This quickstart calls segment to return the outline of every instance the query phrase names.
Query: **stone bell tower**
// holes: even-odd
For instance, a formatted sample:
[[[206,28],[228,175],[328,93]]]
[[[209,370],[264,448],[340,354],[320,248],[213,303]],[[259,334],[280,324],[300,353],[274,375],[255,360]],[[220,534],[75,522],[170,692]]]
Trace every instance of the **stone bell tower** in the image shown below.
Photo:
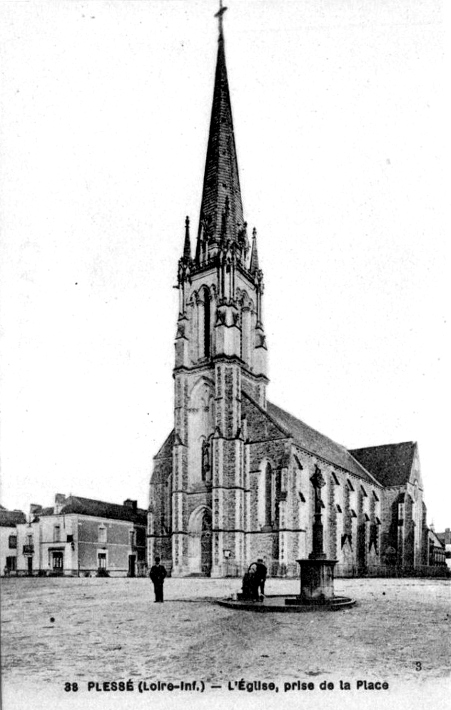
[[[190,222],[186,217],[183,252],[178,265],[179,312],[176,332],[174,378],[175,391],[171,486],[168,503],[171,507],[172,572],[174,576],[197,574],[220,576],[224,559],[230,555],[235,561],[246,561],[246,537],[250,515],[249,466],[245,449],[246,423],[241,410],[242,391],[248,392],[262,408],[266,408],[267,354],[262,318],[263,274],[259,267],[256,229],[250,244],[244,219],[225,55],[222,17],[225,7],[219,10],[219,34],[213,100],[198,231],[194,254],[191,249]],[[155,542],[157,532],[156,519],[152,533]]]

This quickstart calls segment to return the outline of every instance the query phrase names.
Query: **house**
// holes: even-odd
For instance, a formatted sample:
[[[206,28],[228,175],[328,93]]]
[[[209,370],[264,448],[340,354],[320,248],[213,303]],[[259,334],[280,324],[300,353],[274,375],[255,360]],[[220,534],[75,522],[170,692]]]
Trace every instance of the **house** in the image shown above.
[[[21,511],[17,510],[9,511],[0,505],[0,574],[5,575],[15,574],[17,566],[17,525],[26,522],[26,515]]]
[[[446,528],[443,533],[437,533],[436,536],[441,544],[442,544],[445,550],[445,558],[447,566],[451,569],[451,532],[450,528]]]
[[[428,530],[428,564],[431,566],[446,567],[446,557],[445,546],[444,544],[431,526]]]
[[[121,505],[70,495],[56,494],[54,507],[46,508],[33,504],[30,509],[30,522],[17,526],[18,544],[17,575],[55,575],[78,576],[82,575],[135,576],[144,574],[146,566],[146,527],[147,511],[137,507],[137,502],[129,499]]]

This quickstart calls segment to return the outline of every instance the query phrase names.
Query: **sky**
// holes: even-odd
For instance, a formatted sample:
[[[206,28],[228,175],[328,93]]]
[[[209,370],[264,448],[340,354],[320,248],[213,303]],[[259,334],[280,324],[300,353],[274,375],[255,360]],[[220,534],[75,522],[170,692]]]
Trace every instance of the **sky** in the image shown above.
[[[28,512],[30,503],[52,505],[56,492],[116,502],[131,498],[147,508],[152,459],[173,427],[173,349],[177,312],[176,272],[183,245],[185,215],[191,216],[193,235],[197,232],[217,47],[217,2],[213,0],[63,1],[1,4],[0,54],[1,262],[0,268],[1,372],[1,504]],[[260,264],[265,274],[264,322],[269,348],[269,399],[348,448],[417,440],[429,521],[438,532],[451,524],[447,462],[449,434],[449,259],[445,220],[446,203],[443,27],[439,3],[431,0],[228,0],[224,19],[226,51],[245,219],[258,231]]]

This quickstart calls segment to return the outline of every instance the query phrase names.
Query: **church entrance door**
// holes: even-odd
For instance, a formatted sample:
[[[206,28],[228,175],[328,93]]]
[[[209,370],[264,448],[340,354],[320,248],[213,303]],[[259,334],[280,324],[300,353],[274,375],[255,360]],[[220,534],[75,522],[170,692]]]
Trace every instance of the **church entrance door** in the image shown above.
[[[210,511],[206,510],[205,511],[202,522],[201,543],[201,573],[205,576],[210,576],[212,564],[212,530],[211,515]]]
[[[212,564],[212,516],[211,511],[206,505],[201,505],[192,512],[189,523],[188,552],[188,561],[189,573],[196,576],[210,576]]]

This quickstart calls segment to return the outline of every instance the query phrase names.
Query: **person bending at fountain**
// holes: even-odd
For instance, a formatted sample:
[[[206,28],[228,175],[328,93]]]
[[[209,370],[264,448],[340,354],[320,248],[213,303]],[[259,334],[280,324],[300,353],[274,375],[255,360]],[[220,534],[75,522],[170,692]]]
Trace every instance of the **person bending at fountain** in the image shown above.
[[[264,596],[265,588],[265,584],[267,573],[267,568],[264,563],[262,558],[258,558],[256,565],[256,577],[257,589],[262,597]]]

